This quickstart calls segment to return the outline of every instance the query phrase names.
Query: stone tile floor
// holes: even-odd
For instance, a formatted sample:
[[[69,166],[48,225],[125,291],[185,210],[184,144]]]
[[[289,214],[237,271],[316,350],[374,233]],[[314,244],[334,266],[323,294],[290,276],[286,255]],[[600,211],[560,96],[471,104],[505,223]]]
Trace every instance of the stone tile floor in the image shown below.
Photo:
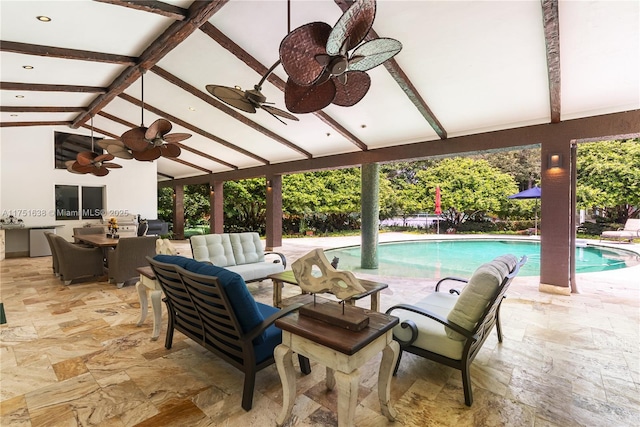
[[[143,327],[136,327],[140,307],[134,285],[119,289],[105,281],[90,280],[65,286],[51,274],[51,257],[8,259],[0,262],[0,298],[4,304],[8,323],[0,326],[0,426],[273,426],[281,407],[282,389],[275,365],[258,373],[253,409],[247,413],[240,408],[243,375],[177,332],[172,350],[164,349],[165,323],[159,341],[150,341],[152,322],[149,317]],[[611,272],[583,274],[577,277],[580,293],[567,296],[539,293],[537,277],[517,277],[502,308],[504,342],[499,345],[494,333],[486,342],[472,366],[474,406],[465,407],[459,372],[409,354],[404,355],[397,377],[392,380],[392,401],[399,419],[393,424],[380,414],[376,388],[379,357],[363,367],[355,422],[356,426],[640,426],[640,266]],[[323,385],[324,369],[312,362],[312,373],[304,378],[298,373],[298,394],[289,426],[336,426],[336,392],[327,392]],[[435,280],[371,277],[391,284],[381,297],[382,310],[398,302],[415,302],[434,289]],[[280,249],[291,262],[315,247],[329,248],[359,243],[359,237],[286,239]],[[248,285],[258,301],[271,303],[272,285],[267,281]],[[381,241],[419,238],[417,235],[381,234]],[[191,257],[188,242],[176,242],[181,254]],[[299,290],[287,284],[283,295],[295,295]],[[367,298],[359,303],[368,307]],[[167,313],[163,306],[163,323]]]

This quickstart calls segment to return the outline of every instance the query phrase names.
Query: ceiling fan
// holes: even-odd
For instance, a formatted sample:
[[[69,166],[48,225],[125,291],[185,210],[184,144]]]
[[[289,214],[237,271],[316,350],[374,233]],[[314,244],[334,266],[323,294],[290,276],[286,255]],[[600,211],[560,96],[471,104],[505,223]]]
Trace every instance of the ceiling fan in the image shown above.
[[[107,151],[115,156],[117,152],[121,158],[134,158],[141,161],[152,161],[162,156],[173,158],[178,157],[181,153],[181,149],[176,143],[190,138],[193,135],[185,133],[176,133],[170,134],[173,125],[166,119],[159,119],[153,122],[148,128],[144,126],[144,72],[141,76],[142,91],[141,102],[141,126],[129,130],[121,135],[121,144],[109,140]],[[131,157],[127,157],[130,153]]]
[[[371,81],[366,71],[380,65],[400,52],[402,45],[399,41],[389,38],[377,38],[361,44],[372,27],[376,11],[376,0],[357,0],[344,13],[333,27],[323,22],[313,22],[302,26],[289,33],[282,41],[279,48],[280,60],[286,73],[289,77],[285,87],[285,103],[288,110],[294,113],[309,113],[322,109],[331,103],[342,106],[352,106],[359,102],[368,92]]]
[[[110,162],[109,161],[114,159],[114,156],[110,154],[99,154],[93,151],[94,147],[93,126],[93,115],[91,118],[91,135],[92,151],[86,151],[78,153],[75,160],[70,160],[65,162],[68,171],[73,173],[84,174],[90,173],[96,176],[104,176],[109,173],[109,169],[122,168],[122,166],[118,164]]]
[[[269,68],[258,84],[254,86],[254,89],[243,91],[239,86],[233,87],[214,85],[206,85],[206,89],[209,93],[230,106],[249,113],[255,113],[258,109],[262,109],[283,123],[286,124],[280,117],[296,121],[300,120],[296,116],[286,111],[274,107],[272,103],[266,102],[266,97],[261,93],[262,85],[266,79],[271,73],[280,63],[279,59],[273,66]]]
[[[105,154],[99,155],[96,153],[87,151],[78,153],[76,160],[72,160],[65,162],[68,170],[73,173],[85,174],[90,173],[96,176],[104,176],[109,173],[109,169],[122,168],[122,166],[118,164],[110,162],[108,161],[114,159],[114,156],[110,154]]]

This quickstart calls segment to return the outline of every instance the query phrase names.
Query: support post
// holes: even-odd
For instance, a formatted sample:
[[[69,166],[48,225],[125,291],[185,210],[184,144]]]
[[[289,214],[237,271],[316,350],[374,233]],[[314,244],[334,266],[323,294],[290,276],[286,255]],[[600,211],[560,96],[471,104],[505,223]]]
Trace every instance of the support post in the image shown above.
[[[174,187],[173,202],[173,239],[180,240],[184,239],[184,187],[180,185]]]
[[[223,233],[224,223],[224,204],[223,181],[214,181],[210,183],[210,233],[217,234]]]
[[[361,268],[368,269],[374,269],[378,268],[378,239],[379,217],[379,164],[375,163],[362,164],[361,171]]]
[[[277,247],[282,246],[282,217],[283,213],[282,208],[282,175],[271,175],[266,177],[266,241],[265,248],[270,251]]]

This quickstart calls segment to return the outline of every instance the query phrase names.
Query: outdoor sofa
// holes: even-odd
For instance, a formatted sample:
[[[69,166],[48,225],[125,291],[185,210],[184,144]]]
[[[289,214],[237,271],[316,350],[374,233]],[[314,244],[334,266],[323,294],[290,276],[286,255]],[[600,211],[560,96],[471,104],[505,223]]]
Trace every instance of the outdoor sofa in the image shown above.
[[[283,254],[276,252],[264,252],[263,245],[257,232],[243,232],[241,233],[224,233],[218,234],[196,235],[190,238],[193,259],[203,262],[208,262],[219,267],[223,267],[240,275],[245,282],[260,281],[266,279],[269,275],[283,272],[286,267],[286,259]],[[275,260],[267,260],[265,255],[278,255]]]

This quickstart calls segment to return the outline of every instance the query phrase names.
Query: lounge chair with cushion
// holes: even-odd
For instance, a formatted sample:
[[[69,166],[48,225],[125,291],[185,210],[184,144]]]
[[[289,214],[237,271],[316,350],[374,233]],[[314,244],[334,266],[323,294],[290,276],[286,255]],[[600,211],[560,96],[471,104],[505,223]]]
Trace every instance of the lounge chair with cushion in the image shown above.
[[[169,350],[172,346],[174,328],[244,373],[244,384],[242,400],[242,408],[248,411],[252,406],[256,372],[274,363],[274,348],[282,342],[281,330],[273,324],[276,320],[299,308],[303,304],[293,304],[282,310],[255,301],[240,275],[220,267],[180,256],[156,255],[153,259],[149,257],[147,259],[164,292],[168,315],[168,325],[165,346]],[[307,375],[310,371],[309,359],[299,356],[300,370]]]
[[[400,318],[400,324],[394,328],[394,339],[400,343],[400,353],[396,367],[396,373],[404,350],[409,352],[457,369],[461,371],[466,406],[471,406],[473,401],[470,376],[470,366],[495,324],[497,330],[498,340],[502,343],[502,333],[499,318],[500,305],[510,284],[526,261],[526,256],[519,260],[513,255],[503,255],[479,267],[468,281],[460,278],[443,278],[436,285],[436,291],[429,295],[419,306],[404,304],[393,306],[386,312]],[[440,285],[446,281],[455,281],[467,284],[460,292],[452,288],[449,293],[440,291]]]
[[[624,228],[614,231],[603,231],[600,237],[600,242],[602,239],[619,240],[617,241],[626,240],[630,243],[635,239],[640,239],[640,219],[628,219],[625,224]]]

